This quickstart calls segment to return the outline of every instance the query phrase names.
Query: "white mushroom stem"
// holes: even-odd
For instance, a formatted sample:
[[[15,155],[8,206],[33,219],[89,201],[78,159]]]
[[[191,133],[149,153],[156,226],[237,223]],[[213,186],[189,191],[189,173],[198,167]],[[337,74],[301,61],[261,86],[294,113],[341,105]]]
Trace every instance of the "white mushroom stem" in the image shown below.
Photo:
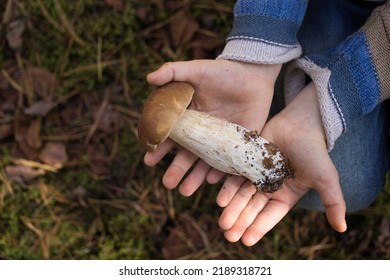
[[[258,135],[257,131],[250,131],[241,126],[211,116],[201,112],[190,110],[186,110],[175,124],[169,136],[170,138],[196,155],[214,168],[229,174],[242,176],[250,180],[261,190],[265,192],[273,192],[280,188],[284,179],[293,176],[292,168],[276,146]]]

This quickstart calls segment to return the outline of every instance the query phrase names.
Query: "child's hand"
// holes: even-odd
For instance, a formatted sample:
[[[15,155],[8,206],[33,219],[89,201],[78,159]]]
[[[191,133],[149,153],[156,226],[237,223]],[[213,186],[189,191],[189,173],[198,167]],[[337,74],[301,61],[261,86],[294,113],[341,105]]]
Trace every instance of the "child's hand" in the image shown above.
[[[280,71],[281,65],[260,65],[224,60],[193,60],[195,61],[166,63],[156,71],[148,75],[147,79],[150,84],[160,86],[172,81],[181,81],[190,83],[195,89],[195,95],[189,108],[205,112],[216,117],[228,120],[252,130],[261,131],[267,119],[273,95],[275,81]],[[180,192],[186,196],[191,195],[206,179],[211,183],[215,183],[222,179],[225,174],[214,170],[208,165],[186,150],[182,148],[177,154],[163,177],[163,183],[166,187],[171,189],[176,187],[192,166],[195,166],[180,186]],[[170,139],[158,146],[156,151],[146,153],[144,160],[147,165],[152,166],[158,163],[175,145]]]
[[[324,131],[322,125],[318,102],[314,85],[310,84],[283,110],[266,124],[262,133],[263,137],[276,144],[291,161],[296,170],[296,179],[286,180],[283,186],[279,191],[269,194],[255,191],[255,187],[247,181],[244,184],[244,179],[239,178],[231,179],[236,182],[231,185],[227,179],[218,196],[217,203],[222,207],[226,207],[220,218],[220,226],[225,230],[225,236],[229,241],[234,242],[241,239],[244,244],[250,246],[255,244],[283,218],[297,202],[301,198],[312,188],[318,191],[326,210],[327,219],[335,230],[342,232],[346,230],[345,214],[346,208],[338,178],[338,173],[329,156],[327,150]]]

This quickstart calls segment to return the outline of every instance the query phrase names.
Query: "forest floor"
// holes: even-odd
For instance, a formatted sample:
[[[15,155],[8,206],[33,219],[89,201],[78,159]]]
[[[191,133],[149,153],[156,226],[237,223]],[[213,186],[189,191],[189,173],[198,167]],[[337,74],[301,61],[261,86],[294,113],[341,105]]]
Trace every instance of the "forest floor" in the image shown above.
[[[153,169],[143,165],[144,151],[138,143],[136,131],[139,114],[145,99],[152,89],[145,81],[145,75],[165,62],[203,58],[215,58],[221,51],[232,24],[232,9],[235,1],[209,0],[182,1],[178,0],[125,1],[121,0],[94,1],[90,0],[70,1],[60,0],[7,0],[0,3],[2,13],[0,55],[0,259],[390,259],[390,186],[386,186],[373,205],[362,211],[347,215],[348,231],[342,234],[333,231],[322,214],[295,208],[255,246],[246,247],[240,243],[229,243],[224,239],[223,232],[218,226],[218,218],[222,210],[214,202],[220,185],[205,185],[191,197],[182,197],[177,190],[166,190],[161,183],[162,174],[172,158],[171,154]]]

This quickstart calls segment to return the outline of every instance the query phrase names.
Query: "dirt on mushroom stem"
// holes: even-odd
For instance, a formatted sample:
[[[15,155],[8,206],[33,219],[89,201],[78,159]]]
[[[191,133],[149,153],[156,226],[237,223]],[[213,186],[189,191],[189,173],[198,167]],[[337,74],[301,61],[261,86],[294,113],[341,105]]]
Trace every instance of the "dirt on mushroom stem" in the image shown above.
[[[264,174],[264,178],[254,182],[253,183],[256,187],[258,191],[269,193],[273,193],[281,188],[285,179],[291,179],[295,178],[295,170],[289,159],[282,155],[281,151],[276,144],[269,142],[264,144],[258,148],[263,150],[262,154],[264,158],[263,158],[261,163],[264,168],[268,170],[273,170],[273,176],[268,176]],[[250,131],[244,130],[243,133],[243,138],[246,143],[251,142],[255,145],[257,145],[256,140],[261,137],[258,131],[254,130]],[[278,162],[280,166],[276,167],[273,158],[277,153],[281,153],[281,166],[279,162]],[[241,131],[238,125],[237,127],[237,131]]]

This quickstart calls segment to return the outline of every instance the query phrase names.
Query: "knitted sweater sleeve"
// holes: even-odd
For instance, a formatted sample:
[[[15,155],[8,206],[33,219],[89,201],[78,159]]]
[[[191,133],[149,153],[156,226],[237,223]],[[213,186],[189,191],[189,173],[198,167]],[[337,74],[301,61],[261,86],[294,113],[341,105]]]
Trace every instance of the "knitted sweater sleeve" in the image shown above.
[[[285,85],[287,103],[305,86],[305,74],[308,74],[315,83],[319,100],[323,124],[327,137],[328,151],[332,150],[335,142],[342,133],[347,129],[350,122],[359,117],[370,112],[381,102],[390,97],[390,0],[375,9],[362,28],[344,40],[338,47],[323,54],[305,56],[294,61],[293,66],[288,70]]]
[[[307,6],[307,0],[238,0],[235,5],[234,10],[234,21],[232,30],[227,39],[227,42],[223,52],[217,59],[228,59],[254,63],[271,64],[284,63],[300,56],[302,51],[300,46],[296,37],[297,32],[302,22]]]

